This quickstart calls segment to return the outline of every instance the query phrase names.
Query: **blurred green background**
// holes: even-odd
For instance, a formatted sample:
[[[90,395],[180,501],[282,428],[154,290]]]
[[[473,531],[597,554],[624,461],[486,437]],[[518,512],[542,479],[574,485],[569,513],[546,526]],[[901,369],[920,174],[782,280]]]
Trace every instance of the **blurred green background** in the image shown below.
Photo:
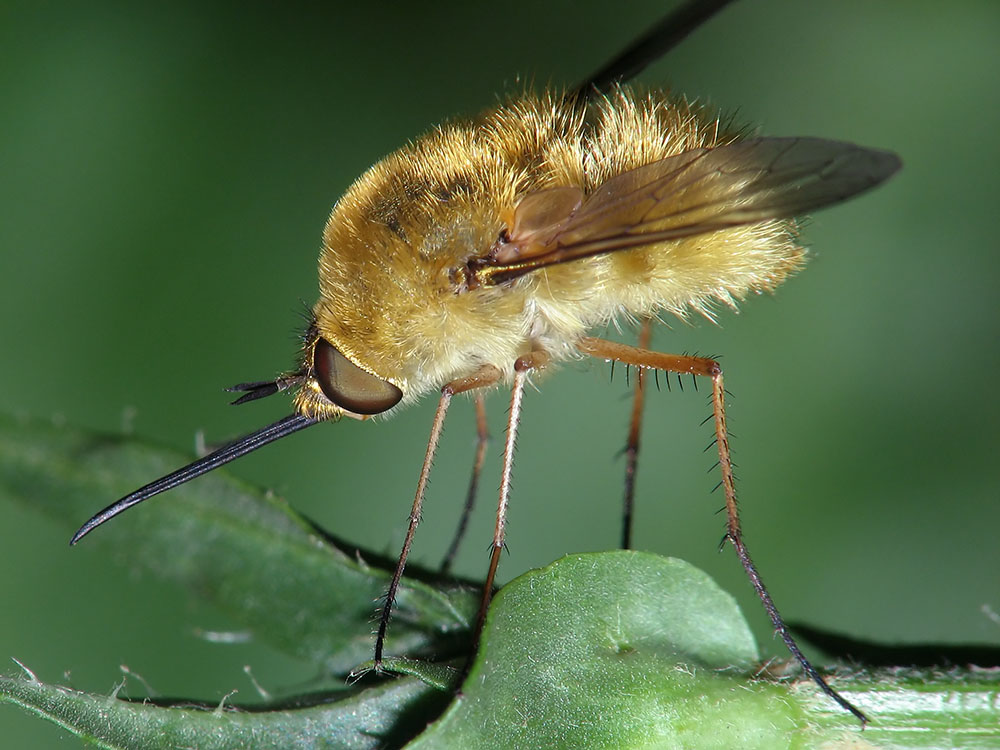
[[[289,412],[281,397],[232,410],[222,386],[271,376],[291,365],[301,305],[313,302],[318,239],[329,208],[354,177],[386,153],[445,118],[474,113],[526,80],[564,85],[580,79],[663,13],[661,2],[605,3],[552,3],[281,6],[222,4],[38,3],[0,4],[0,316],[5,366],[0,369],[0,409],[115,432],[125,430],[191,452],[199,429],[210,443],[225,441]],[[952,2],[743,0],[641,77],[722,107],[768,134],[826,136],[897,150],[906,169],[882,190],[814,217],[805,234],[814,256],[804,274],[713,325],[675,322],[655,333],[654,348],[724,355],[747,542],[785,618],[888,642],[1000,642],[1000,626],[982,610],[1000,611],[1000,400],[993,385],[999,364],[997,197],[1000,191],[999,5],[993,0]],[[109,693],[125,663],[161,694],[216,699],[238,687],[240,700],[255,695],[242,665],[272,691],[305,684],[314,672],[261,646],[206,644],[194,630],[230,630],[237,625],[178,591],[131,575],[85,545],[69,550],[69,531],[5,502],[0,505],[0,658],[17,657],[44,679]],[[527,394],[502,580],[571,552],[612,548],[617,544],[628,397],[624,379],[598,362],[566,366]],[[322,425],[232,465],[232,472],[274,490],[341,537],[395,556],[403,532],[434,405],[430,399],[387,423]],[[650,397],[638,490],[636,546],[693,561],[739,598],[766,652],[784,655],[731,550],[715,553],[723,528],[710,453],[705,398],[688,390]],[[462,401],[450,417],[412,559],[436,565],[457,519],[473,451],[472,405]],[[480,504],[456,571],[479,579],[486,571],[506,401],[499,393],[488,402],[493,435]],[[8,707],[0,709],[0,736],[8,747],[50,747],[63,732]],[[95,511],[115,498],[94,497]]]

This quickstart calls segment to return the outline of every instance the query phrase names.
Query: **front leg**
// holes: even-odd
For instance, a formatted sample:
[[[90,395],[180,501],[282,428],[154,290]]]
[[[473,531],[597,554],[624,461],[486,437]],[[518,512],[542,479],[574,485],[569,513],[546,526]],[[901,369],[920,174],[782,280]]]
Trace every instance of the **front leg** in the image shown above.
[[[421,469],[403,546],[381,611],[375,644],[374,661],[374,670],[379,671],[382,667],[384,643],[391,614],[416,529],[420,521],[423,502],[431,468],[443,427],[445,417],[452,397],[456,394],[492,386],[501,379],[501,373],[499,369],[491,365],[483,365],[479,370],[467,377],[448,383],[442,388],[439,402],[433,422],[423,463]]]
[[[515,446],[521,411],[524,387],[530,371],[542,368],[549,362],[550,356],[545,351],[535,351],[530,354],[518,358],[514,365],[514,375],[502,464],[502,473],[490,565],[484,588],[474,636],[474,644],[477,646],[492,595],[494,582],[501,553],[505,544],[506,521],[510,492]]]

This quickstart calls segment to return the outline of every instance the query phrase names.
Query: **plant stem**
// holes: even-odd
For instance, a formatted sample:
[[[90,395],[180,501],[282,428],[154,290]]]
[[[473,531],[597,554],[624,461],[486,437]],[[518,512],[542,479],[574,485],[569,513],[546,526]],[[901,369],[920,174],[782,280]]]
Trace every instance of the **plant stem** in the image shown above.
[[[1000,668],[981,668],[919,669],[896,667],[838,676],[833,682],[841,693],[869,716],[870,722],[862,733],[855,733],[854,744],[844,746],[902,749],[907,748],[1000,748]],[[858,728],[856,720],[810,688],[810,683],[801,682],[796,689],[808,693],[807,712],[821,741],[844,741],[846,733]],[[812,743],[814,747],[827,746],[820,743]]]

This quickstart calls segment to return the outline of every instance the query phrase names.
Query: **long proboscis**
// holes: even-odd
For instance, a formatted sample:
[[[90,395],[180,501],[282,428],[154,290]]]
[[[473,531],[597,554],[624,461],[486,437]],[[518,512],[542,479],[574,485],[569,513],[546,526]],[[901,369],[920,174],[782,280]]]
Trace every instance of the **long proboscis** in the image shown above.
[[[224,446],[197,460],[128,494],[95,515],[78,530],[70,541],[70,545],[74,545],[93,530],[131,507],[159,494],[174,488],[277,440],[317,423],[319,420],[299,414],[293,414]]]

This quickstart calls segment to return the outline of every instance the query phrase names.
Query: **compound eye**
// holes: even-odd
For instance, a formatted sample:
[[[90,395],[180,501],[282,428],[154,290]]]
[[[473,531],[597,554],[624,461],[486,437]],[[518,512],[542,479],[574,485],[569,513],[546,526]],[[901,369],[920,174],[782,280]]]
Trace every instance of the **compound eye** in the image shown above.
[[[318,383],[325,396],[334,404],[350,412],[361,415],[371,415],[385,412],[397,404],[403,396],[402,391],[390,382],[381,379],[357,366],[323,338],[318,338],[313,351],[313,370]]]

